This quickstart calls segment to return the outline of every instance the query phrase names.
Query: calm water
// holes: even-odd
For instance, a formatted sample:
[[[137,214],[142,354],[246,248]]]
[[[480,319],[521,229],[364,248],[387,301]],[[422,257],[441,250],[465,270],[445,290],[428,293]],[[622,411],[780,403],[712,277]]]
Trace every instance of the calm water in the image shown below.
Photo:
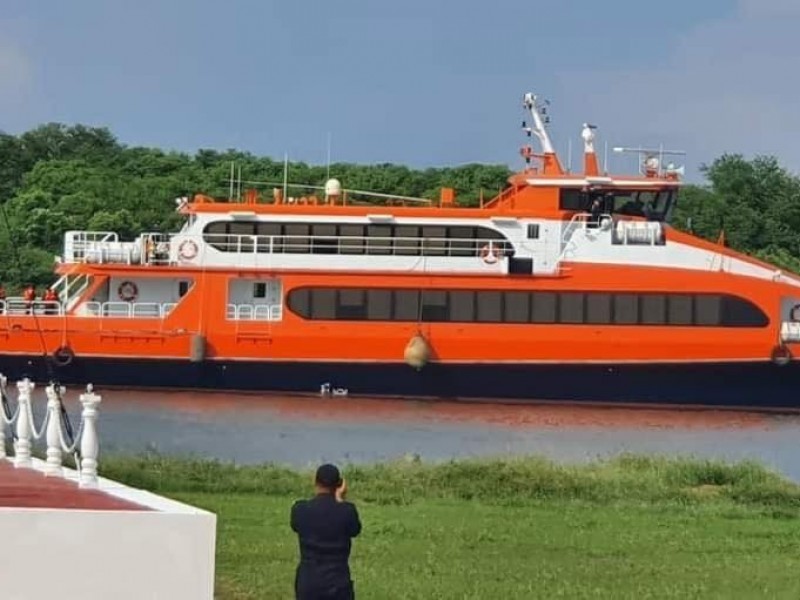
[[[207,393],[99,390],[104,399],[100,409],[99,429],[102,452],[140,452],[148,449],[171,455],[191,455],[245,463],[273,462],[301,466],[322,462],[371,462],[398,458],[410,453],[431,460],[465,457],[540,454],[558,460],[574,462],[626,452],[690,455],[730,459],[755,458],[800,482],[800,415],[772,415],[719,411],[690,411],[559,406],[485,405],[346,398],[288,397]],[[66,403],[75,423],[78,411],[77,390],[67,391]],[[41,392],[36,390],[36,404],[45,404]]]

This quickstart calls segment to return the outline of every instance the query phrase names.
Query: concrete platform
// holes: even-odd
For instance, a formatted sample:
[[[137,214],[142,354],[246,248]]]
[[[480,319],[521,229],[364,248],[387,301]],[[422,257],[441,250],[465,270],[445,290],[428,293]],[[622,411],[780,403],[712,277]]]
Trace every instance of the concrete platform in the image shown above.
[[[134,600],[209,600],[213,599],[216,532],[216,516],[206,511],[100,477],[97,490],[78,488],[78,472],[64,468],[64,477],[44,477],[44,462],[35,459],[31,469],[18,469],[8,460],[0,459],[0,529],[6,542],[0,546],[0,578],[3,582],[1,595],[4,600],[33,600],[59,598]]]

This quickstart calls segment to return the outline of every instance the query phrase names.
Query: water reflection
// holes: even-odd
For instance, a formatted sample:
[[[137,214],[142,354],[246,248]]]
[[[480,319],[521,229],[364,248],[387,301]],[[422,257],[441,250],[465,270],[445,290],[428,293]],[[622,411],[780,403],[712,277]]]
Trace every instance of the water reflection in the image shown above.
[[[140,452],[151,448],[166,454],[201,456],[242,463],[274,462],[304,467],[324,460],[340,462],[370,462],[395,459],[412,452],[430,460],[464,457],[535,454],[572,462],[626,452],[691,455],[732,459],[755,458],[800,481],[800,460],[796,451],[800,430],[800,415],[776,415],[714,410],[670,410],[563,406],[497,405],[344,398],[295,397],[248,394],[100,390],[103,395],[99,427],[102,452]],[[67,401],[71,414],[77,411],[77,392],[68,392]]]

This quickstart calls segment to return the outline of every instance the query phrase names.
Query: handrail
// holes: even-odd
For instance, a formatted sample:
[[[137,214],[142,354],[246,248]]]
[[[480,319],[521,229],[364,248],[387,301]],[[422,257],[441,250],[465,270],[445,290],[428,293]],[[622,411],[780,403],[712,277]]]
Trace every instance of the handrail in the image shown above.
[[[150,302],[133,303],[121,301],[113,301],[103,302],[92,301],[81,304],[82,312],[75,314],[79,317],[104,317],[127,318],[163,318],[167,316],[177,304],[173,302],[166,303]]]
[[[52,383],[46,387],[47,409],[43,422],[37,430],[34,420],[32,406],[32,393],[36,385],[27,378],[18,381],[16,386],[18,391],[16,408],[12,414],[7,391],[7,378],[0,373],[0,395],[2,403],[0,430],[0,458],[6,458],[6,425],[11,429],[14,452],[13,464],[19,468],[31,468],[33,463],[32,456],[33,443],[45,436],[47,461],[44,476],[63,476],[62,453],[74,453],[77,469],[80,474],[79,485],[85,488],[95,488],[98,484],[98,466],[99,444],[96,425],[101,397],[93,392],[93,386],[89,384],[79,398],[82,408],[81,420],[77,435],[72,436],[72,427],[62,401],[65,389]]]
[[[232,320],[250,320],[273,321],[280,321],[282,318],[282,305],[278,304],[272,305],[232,304],[228,304],[226,312],[227,319]]]
[[[37,316],[63,316],[64,312],[63,305],[58,301],[46,301],[40,300],[28,301],[20,297],[10,297],[0,301],[0,315],[29,315],[33,314]]]

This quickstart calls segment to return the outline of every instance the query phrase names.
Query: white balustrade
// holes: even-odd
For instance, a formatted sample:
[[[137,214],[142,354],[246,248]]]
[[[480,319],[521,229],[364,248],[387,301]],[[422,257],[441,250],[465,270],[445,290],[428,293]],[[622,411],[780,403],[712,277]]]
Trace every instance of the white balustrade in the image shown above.
[[[81,394],[79,399],[82,406],[81,423],[73,440],[67,440],[65,430],[67,425],[66,414],[62,407],[63,388],[50,384],[45,389],[47,401],[45,417],[39,429],[35,426],[32,401],[35,384],[27,378],[17,382],[17,405],[15,411],[11,413],[7,391],[7,378],[0,374],[0,391],[2,398],[0,437],[0,458],[6,458],[6,424],[15,432],[13,464],[18,468],[29,468],[33,466],[32,450],[34,442],[44,437],[46,442],[46,463],[44,471],[46,476],[61,476],[63,472],[62,459],[63,453],[75,454],[76,466],[79,473],[79,486],[86,488],[96,488],[98,483],[98,466],[99,444],[97,429],[98,407],[101,402],[101,396],[94,393],[92,384],[88,385],[85,393]]]

